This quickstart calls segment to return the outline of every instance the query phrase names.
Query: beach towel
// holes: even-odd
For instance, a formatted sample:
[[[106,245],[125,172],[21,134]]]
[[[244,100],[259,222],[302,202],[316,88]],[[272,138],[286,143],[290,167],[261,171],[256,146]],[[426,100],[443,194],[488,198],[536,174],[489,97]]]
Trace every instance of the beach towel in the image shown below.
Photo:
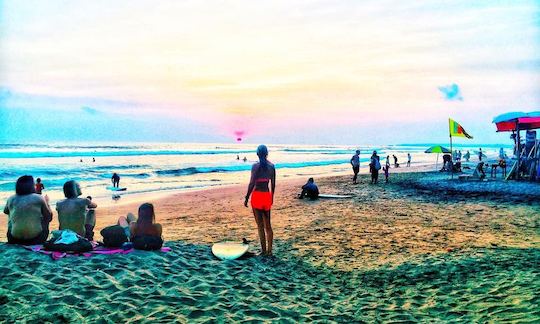
[[[93,248],[91,251],[82,253],[75,253],[65,252],[49,251],[45,250],[42,244],[37,245],[25,246],[23,245],[22,247],[30,251],[50,255],[53,260],[57,260],[66,257],[82,256],[87,258],[96,255],[103,254],[107,255],[112,254],[127,254],[132,252],[136,249],[131,248],[127,249],[117,248],[108,248],[100,245],[96,242],[91,242]],[[162,252],[170,252],[172,249],[169,247],[163,247],[159,250]]]

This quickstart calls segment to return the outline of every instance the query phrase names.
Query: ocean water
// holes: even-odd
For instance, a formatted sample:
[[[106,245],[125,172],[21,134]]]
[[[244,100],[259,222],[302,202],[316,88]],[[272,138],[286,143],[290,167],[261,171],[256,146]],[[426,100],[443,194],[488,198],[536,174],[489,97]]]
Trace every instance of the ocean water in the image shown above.
[[[121,176],[121,187],[128,187],[127,191],[121,193],[122,198],[136,194],[171,191],[187,190],[248,182],[251,165],[257,161],[254,144],[142,143],[117,144],[103,143],[69,144],[55,143],[53,144],[0,144],[0,202],[4,202],[8,196],[14,193],[15,182],[18,177],[27,174],[40,177],[52,202],[63,198],[62,186],[68,179],[80,182],[84,197],[88,195],[102,199],[112,199],[112,193],[105,188],[111,185],[110,177],[114,171]],[[361,173],[365,171],[372,151],[376,149],[383,160],[386,155],[395,154],[404,167],[407,153],[411,153],[414,165],[435,163],[435,155],[422,153],[431,144],[404,144],[363,147],[326,145],[269,145],[269,160],[275,163],[278,170],[278,180],[291,177],[306,177],[350,172],[349,160],[357,148],[361,150]],[[498,144],[484,149],[487,154],[498,155]],[[470,147],[472,155],[475,148]]]

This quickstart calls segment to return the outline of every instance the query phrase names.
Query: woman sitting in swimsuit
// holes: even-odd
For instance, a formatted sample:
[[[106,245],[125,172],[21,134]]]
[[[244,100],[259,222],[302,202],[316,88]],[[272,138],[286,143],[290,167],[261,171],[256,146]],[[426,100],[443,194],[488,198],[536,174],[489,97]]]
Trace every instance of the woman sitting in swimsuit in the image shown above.
[[[49,200],[47,196],[42,196],[36,193],[34,180],[32,176],[27,175],[19,178],[16,183],[16,194],[8,198],[6,205],[4,209],[4,213],[9,216],[8,221],[8,228],[7,235],[8,243],[13,244],[31,245],[44,243],[47,239],[49,234],[49,224],[52,219],[52,213],[49,206]]]
[[[143,203],[138,210],[138,219],[131,212],[125,217],[120,217],[117,224],[121,226],[126,230],[126,234],[130,239],[133,244],[134,248],[144,250],[155,250],[161,248],[163,242],[162,237],[162,226],[155,222],[154,206],[149,203]]]
[[[274,165],[267,160],[268,150],[265,145],[260,145],[257,149],[257,154],[259,158],[259,162],[254,164],[251,171],[251,177],[244,203],[247,208],[250,195],[251,197],[251,204],[256,223],[258,228],[258,232],[261,244],[262,255],[272,255],[273,233],[270,220],[270,212],[274,197],[275,189],[275,182],[276,174]],[[271,190],[268,186],[271,181]]]

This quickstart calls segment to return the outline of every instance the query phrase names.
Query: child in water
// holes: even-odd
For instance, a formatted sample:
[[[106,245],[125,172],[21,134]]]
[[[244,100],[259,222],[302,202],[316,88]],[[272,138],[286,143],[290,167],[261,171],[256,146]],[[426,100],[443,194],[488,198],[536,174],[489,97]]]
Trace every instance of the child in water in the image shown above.
[[[42,182],[41,183],[41,178],[37,178],[36,180],[35,191],[36,193],[41,195],[42,194],[42,190],[45,189],[45,188]]]

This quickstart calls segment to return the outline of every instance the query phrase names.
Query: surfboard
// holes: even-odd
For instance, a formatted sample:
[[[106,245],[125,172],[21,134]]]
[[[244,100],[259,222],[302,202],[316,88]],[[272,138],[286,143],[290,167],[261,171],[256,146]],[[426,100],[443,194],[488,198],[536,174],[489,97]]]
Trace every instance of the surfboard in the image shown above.
[[[324,194],[320,194],[319,197],[320,198],[337,199],[351,198],[354,196],[350,195],[342,195]]]
[[[110,186],[108,186],[107,189],[113,191],[125,191],[128,189],[125,187],[121,188]]]
[[[482,158],[487,158],[487,155],[482,152]],[[473,151],[476,156],[480,155],[479,154],[479,151]]]
[[[222,260],[234,260],[240,257],[245,254],[248,250],[249,244],[238,243],[230,242],[222,242],[212,245],[212,253],[218,258]]]

